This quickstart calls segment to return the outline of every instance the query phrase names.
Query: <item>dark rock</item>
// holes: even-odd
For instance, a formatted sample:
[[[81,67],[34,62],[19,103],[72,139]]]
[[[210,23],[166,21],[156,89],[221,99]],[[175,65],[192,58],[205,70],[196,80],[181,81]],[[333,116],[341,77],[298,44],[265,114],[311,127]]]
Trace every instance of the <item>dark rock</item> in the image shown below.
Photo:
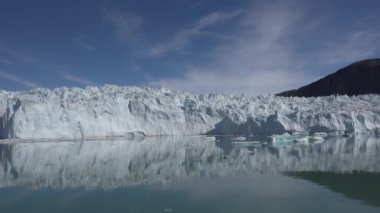
[[[308,97],[327,96],[336,94],[337,95],[350,95],[348,96],[367,94],[380,94],[380,59],[370,59],[368,60],[360,61],[350,65],[342,69],[319,80],[295,90],[291,90],[279,93],[278,96],[284,96],[289,97],[293,96],[298,97]]]

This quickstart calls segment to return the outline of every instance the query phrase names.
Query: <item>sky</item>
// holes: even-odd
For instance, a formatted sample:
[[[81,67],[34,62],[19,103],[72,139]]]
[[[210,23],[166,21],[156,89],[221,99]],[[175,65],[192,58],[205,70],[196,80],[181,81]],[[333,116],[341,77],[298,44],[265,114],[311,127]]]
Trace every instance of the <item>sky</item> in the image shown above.
[[[100,86],[106,84],[113,84],[123,86],[138,86],[167,87],[171,89],[199,93],[222,92],[252,96],[280,92],[284,90],[294,89],[318,79],[358,60],[380,57],[380,0],[374,0],[221,0],[34,0],[0,0],[0,90],[27,90],[39,87],[46,88]]]

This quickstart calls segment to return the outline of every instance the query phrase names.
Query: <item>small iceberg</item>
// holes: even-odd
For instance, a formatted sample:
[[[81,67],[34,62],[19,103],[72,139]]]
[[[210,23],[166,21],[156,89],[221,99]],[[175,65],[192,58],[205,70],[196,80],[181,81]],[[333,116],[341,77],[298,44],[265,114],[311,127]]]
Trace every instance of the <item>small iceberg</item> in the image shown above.
[[[295,138],[295,142],[304,144],[308,144],[309,142],[309,137],[307,136],[302,136],[298,138]]]
[[[312,135],[315,137],[320,137],[324,138],[328,136],[329,135],[325,132],[316,132]]]
[[[143,132],[139,131],[135,131],[133,132],[129,132],[126,134],[126,138],[129,140],[143,140],[146,136],[147,135]]]
[[[270,143],[274,145],[277,144],[282,144],[297,143],[306,145],[310,143],[322,143],[325,139],[323,138],[328,136],[327,135],[326,133],[316,133],[311,136],[310,136],[306,134],[291,134],[285,133],[281,135],[275,135],[269,136],[270,142]]]
[[[269,136],[269,139],[272,144],[281,143],[289,143],[294,142],[297,137],[298,136],[291,135],[287,133],[285,133],[281,135],[275,135]]]
[[[324,138],[320,136],[311,136],[310,139],[313,143],[322,143],[324,140]]]
[[[232,140],[237,141],[245,141],[246,139],[246,138],[242,136],[238,136],[240,137],[232,138]]]
[[[261,146],[262,144],[261,142],[257,141],[234,141],[233,140],[232,145],[237,146]]]
[[[204,136],[204,139],[207,141],[212,142],[216,141],[216,137],[212,136]]]

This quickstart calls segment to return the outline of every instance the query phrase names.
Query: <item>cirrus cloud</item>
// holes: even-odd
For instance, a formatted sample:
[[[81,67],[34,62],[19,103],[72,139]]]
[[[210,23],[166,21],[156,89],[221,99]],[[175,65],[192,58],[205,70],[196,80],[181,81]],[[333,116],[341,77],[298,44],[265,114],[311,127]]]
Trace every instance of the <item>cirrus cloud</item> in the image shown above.
[[[299,87],[321,77],[322,73],[319,69],[324,68],[323,64],[333,64],[340,67],[344,63],[351,63],[357,60],[374,56],[379,49],[379,45],[375,45],[380,38],[379,30],[367,29],[363,30],[363,25],[357,27],[353,26],[349,29],[344,29],[334,33],[323,35],[318,34],[326,31],[326,27],[331,20],[321,17],[309,16],[312,6],[298,0],[291,1],[257,1],[242,12],[242,18],[236,20],[237,30],[234,34],[235,39],[223,43],[215,48],[212,52],[212,60],[204,64],[188,64],[185,69],[184,74],[178,77],[156,79],[150,82],[151,85],[162,85],[170,88],[190,91],[199,93],[225,91],[237,94],[245,93],[252,96],[262,94],[274,93]],[[177,42],[175,46],[183,47],[183,43],[187,44],[189,36],[184,42]],[[181,31],[176,35],[182,35]]]

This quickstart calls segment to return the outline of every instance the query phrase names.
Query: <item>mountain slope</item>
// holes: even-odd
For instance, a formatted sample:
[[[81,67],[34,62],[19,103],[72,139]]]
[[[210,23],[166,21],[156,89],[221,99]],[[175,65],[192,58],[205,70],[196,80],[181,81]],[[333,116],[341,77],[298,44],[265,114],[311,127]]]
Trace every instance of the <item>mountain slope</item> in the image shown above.
[[[368,60],[360,61],[352,64],[344,68],[317,81],[302,87],[298,89],[282,92],[276,95],[280,96],[291,97],[291,96],[298,97],[308,97],[327,96],[336,94],[341,95],[346,95],[353,96],[351,95],[372,94],[380,94],[380,59],[370,59]]]

